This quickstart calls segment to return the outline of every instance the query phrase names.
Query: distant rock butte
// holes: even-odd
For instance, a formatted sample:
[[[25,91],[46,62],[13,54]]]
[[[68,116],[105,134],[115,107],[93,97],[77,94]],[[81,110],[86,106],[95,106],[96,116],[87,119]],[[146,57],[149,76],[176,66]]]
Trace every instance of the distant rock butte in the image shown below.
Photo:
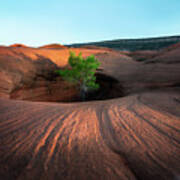
[[[42,48],[53,49],[63,49],[68,48],[66,46],[59,44],[49,44],[47,45],[41,46],[38,48]]]
[[[23,44],[13,44],[8,47],[19,47],[25,48],[29,47]]]

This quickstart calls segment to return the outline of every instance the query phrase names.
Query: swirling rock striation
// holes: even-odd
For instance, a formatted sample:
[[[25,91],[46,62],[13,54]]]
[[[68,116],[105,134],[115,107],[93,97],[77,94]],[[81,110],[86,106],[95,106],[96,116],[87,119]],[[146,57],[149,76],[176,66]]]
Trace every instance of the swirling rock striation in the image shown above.
[[[53,70],[57,68],[61,68],[67,64],[68,49],[58,50],[53,49],[49,50],[31,48],[1,47],[0,50],[0,175],[1,179],[34,180],[55,179],[76,180],[98,180],[120,179],[157,180],[176,179],[180,174],[180,88],[178,84],[180,80],[179,61],[173,59],[173,53],[163,51],[163,58],[165,53],[169,62],[172,58],[171,64],[160,61],[160,55],[158,60],[150,64],[149,59],[142,62],[135,61],[132,56],[115,51],[99,49],[72,49],[78,53],[81,51],[86,55],[93,53],[99,58],[102,64],[101,68],[104,73],[118,80],[119,85],[123,86],[127,96],[104,101],[96,101],[76,103],[71,103],[29,102],[32,101],[62,101],[68,97],[73,98],[77,92],[70,86],[68,90],[63,88],[69,86],[57,77],[52,76]],[[54,92],[49,95],[48,88]]]

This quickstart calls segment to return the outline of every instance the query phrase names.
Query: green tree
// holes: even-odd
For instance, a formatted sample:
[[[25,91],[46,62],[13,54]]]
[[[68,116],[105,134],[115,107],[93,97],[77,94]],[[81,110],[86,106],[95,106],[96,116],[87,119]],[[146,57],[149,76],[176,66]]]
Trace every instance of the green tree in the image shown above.
[[[59,70],[56,71],[59,75],[63,77],[63,79],[69,82],[76,84],[78,88],[80,91],[80,95],[83,101],[84,100],[85,100],[87,92],[91,91],[96,90],[99,88],[99,84],[96,83],[96,78],[95,73],[100,64],[100,62],[93,56],[95,55],[88,56],[87,58],[83,58],[81,52],[77,57],[74,52],[70,52],[70,55],[68,61],[70,67],[69,69]]]

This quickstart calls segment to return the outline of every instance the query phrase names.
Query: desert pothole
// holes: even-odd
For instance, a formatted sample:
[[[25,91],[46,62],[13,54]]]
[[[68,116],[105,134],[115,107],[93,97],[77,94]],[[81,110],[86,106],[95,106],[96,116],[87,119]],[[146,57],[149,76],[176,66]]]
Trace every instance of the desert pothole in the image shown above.
[[[54,77],[48,78],[41,77],[37,77],[31,85],[24,85],[11,93],[11,99],[25,100],[29,101],[56,102],[80,102],[101,100],[105,100],[117,98],[122,97],[124,96],[124,92],[123,87],[119,81],[113,77],[102,73],[97,72],[99,73],[96,73],[96,82],[101,86],[98,90],[86,93],[86,97],[84,101],[81,99],[79,94],[80,94],[75,86],[70,84],[69,83],[64,81],[61,77],[54,75]]]

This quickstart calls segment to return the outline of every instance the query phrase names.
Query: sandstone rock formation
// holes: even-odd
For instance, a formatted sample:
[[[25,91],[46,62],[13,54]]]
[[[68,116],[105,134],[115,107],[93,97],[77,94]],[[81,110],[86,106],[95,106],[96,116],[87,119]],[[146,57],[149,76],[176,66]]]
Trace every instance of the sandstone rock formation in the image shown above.
[[[29,47],[23,44],[19,44],[17,43],[15,44],[10,45],[10,47],[19,47],[24,48]]]
[[[70,101],[77,97],[77,92],[74,86],[68,84],[54,74],[55,69],[62,68],[67,65],[67,61],[69,49],[63,49],[59,50],[53,49],[20,48],[4,47],[0,47],[0,177],[4,180],[9,179],[28,180],[61,179],[70,180],[74,179],[83,180],[111,180],[128,179],[149,180],[156,179],[160,180],[173,179],[177,178],[180,174],[180,89],[179,85],[180,81],[180,61],[179,56],[180,52],[179,46],[159,51],[153,53],[153,57],[148,54],[144,61],[136,61],[138,52],[134,54],[121,52],[99,48],[70,49],[77,53],[82,52],[84,56],[95,54],[102,64],[99,72],[117,80],[116,85],[111,89],[117,89],[114,95],[114,99],[96,101],[69,103],[60,103],[63,101]],[[118,92],[123,87],[124,97],[119,97]],[[142,52],[143,56],[145,56],[146,52]]]
[[[49,45],[45,45],[38,48],[42,48],[53,49],[61,49],[68,48],[66,46],[59,44],[47,44]]]

